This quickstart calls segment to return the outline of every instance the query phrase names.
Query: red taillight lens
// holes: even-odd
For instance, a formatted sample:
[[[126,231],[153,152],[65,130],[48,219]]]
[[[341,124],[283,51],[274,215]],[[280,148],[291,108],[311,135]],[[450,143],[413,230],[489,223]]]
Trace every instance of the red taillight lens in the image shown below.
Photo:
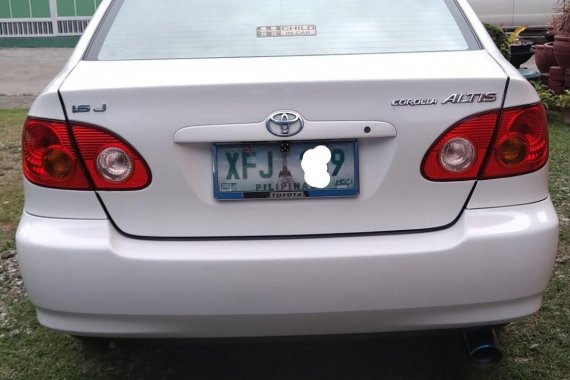
[[[137,190],[146,187],[150,182],[151,176],[147,165],[140,155],[129,145],[116,135],[92,126],[73,124],[72,129],[82,158],[97,190]]]
[[[434,181],[448,181],[471,180],[476,179],[484,162],[486,154],[490,145],[499,115],[498,110],[487,113],[476,115],[458,123],[443,134],[427,153],[422,164],[422,172],[425,178]]]
[[[88,181],[82,169],[79,161],[74,151],[66,126],[64,122],[52,121],[32,118],[28,118],[24,126],[23,137],[23,171],[25,176],[30,182],[45,187],[80,190],[86,190],[90,188]]]
[[[541,103],[536,105],[504,110],[492,153],[486,166],[482,178],[486,179],[513,176],[533,172],[543,167],[548,160],[549,151],[548,146],[548,127],[546,113]]]
[[[499,110],[473,116],[458,123],[443,134],[427,153],[422,164],[422,172],[425,178],[434,181],[451,181],[500,178],[530,173],[543,167],[548,159],[548,128],[545,110],[541,104],[532,105],[503,110],[498,128]],[[493,147],[490,146],[493,139]]]
[[[93,126],[74,124],[71,129],[77,146],[76,151],[65,122],[32,118],[28,118],[24,126],[23,141],[23,170],[26,178],[32,183],[46,187],[75,190],[87,190],[92,188],[84,169],[85,168],[96,190],[139,190],[149,185],[151,179],[150,170],[140,155],[129,145],[116,135]]]

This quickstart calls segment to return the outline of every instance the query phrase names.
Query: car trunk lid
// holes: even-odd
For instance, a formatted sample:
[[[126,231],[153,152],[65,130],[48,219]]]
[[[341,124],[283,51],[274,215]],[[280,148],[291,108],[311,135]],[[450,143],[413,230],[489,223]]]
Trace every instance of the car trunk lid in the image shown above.
[[[129,143],[144,157],[152,173],[152,183],[147,188],[136,191],[99,191],[100,198],[117,227],[125,233],[136,236],[174,238],[216,237],[285,236],[381,232],[431,229],[449,225],[461,214],[475,181],[430,182],[421,175],[422,159],[435,140],[456,122],[477,113],[500,108],[508,77],[490,55],[480,50],[458,52],[328,56],[128,61],[81,61],[59,89],[70,121],[96,125],[112,131]],[[356,141],[359,178],[359,195],[333,198],[273,200],[222,200],[214,198],[213,161],[213,144],[242,142],[340,140]],[[291,137],[274,136],[267,128],[266,119],[278,110],[291,110],[302,116],[305,121],[303,132]],[[72,112],[77,105],[105,106],[105,112]],[[497,94],[496,102],[479,102],[481,97],[468,94]],[[369,126],[373,133],[362,132]]]

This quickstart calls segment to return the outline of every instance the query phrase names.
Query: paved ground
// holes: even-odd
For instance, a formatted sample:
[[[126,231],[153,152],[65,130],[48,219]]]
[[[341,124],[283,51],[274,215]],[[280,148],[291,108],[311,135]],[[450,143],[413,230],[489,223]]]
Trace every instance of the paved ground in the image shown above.
[[[62,67],[72,52],[72,49],[60,48],[18,48],[10,49],[0,49],[0,109],[5,108],[29,108],[35,97],[49,82]]]
[[[35,97],[49,82],[62,67],[72,52],[72,49],[62,48],[0,48],[0,109],[11,108],[29,108]],[[537,70],[533,58],[532,60],[522,66]]]

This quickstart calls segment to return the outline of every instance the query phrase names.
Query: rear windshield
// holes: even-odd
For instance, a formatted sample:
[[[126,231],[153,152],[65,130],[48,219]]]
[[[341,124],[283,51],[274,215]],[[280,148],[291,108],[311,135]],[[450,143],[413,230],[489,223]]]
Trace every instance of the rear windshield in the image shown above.
[[[453,0],[119,0],[114,2],[86,58],[97,60],[125,60],[240,57],[357,54],[401,52],[450,51],[466,50],[475,47],[475,40]]]

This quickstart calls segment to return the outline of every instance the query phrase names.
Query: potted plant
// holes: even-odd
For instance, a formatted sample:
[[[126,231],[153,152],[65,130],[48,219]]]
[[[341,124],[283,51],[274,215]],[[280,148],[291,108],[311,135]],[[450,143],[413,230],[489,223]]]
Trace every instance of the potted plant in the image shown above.
[[[534,45],[535,53],[536,65],[540,72],[544,74],[548,74],[551,66],[558,66],[558,63],[555,57],[554,52],[554,42],[549,42],[542,45]]]
[[[509,34],[507,38],[507,42],[510,48],[511,54],[510,62],[516,69],[520,68],[520,65],[528,61],[534,54],[533,46],[533,42],[526,40],[520,38],[521,33],[527,29],[527,26],[518,26],[513,32]]]
[[[557,13],[553,20],[552,27],[555,35],[554,48],[554,53],[559,66],[566,68],[570,68],[570,0],[558,0]]]
[[[549,25],[548,29],[544,36],[547,42],[542,45],[535,45],[535,58],[537,67],[543,76],[543,78],[549,76],[550,67],[558,66],[558,63],[554,54],[554,44],[555,28],[556,20],[553,19]],[[548,85],[548,80],[546,80],[546,84]]]
[[[487,31],[504,57],[508,60],[518,69],[521,64],[529,60],[534,53],[533,44],[531,41],[521,39],[520,36],[527,28],[526,26],[520,26],[511,33],[507,34],[503,29],[489,24],[485,24]]]

